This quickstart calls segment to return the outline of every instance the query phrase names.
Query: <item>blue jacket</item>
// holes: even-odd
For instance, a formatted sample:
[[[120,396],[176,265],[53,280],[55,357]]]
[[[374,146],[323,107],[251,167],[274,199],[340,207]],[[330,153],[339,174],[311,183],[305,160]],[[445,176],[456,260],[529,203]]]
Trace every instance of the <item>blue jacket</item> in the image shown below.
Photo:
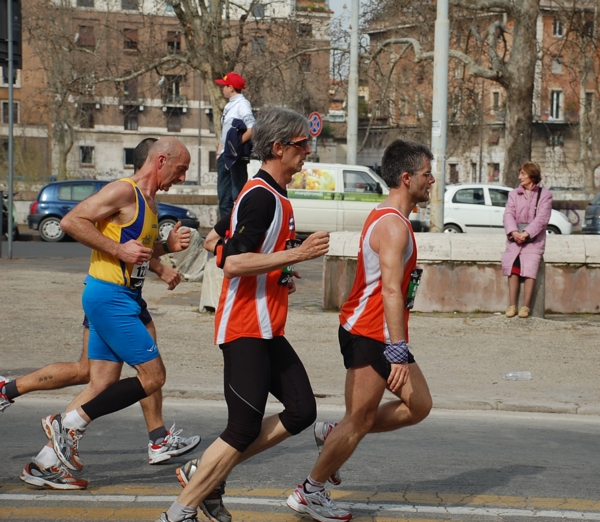
[[[235,118],[232,122],[232,127],[228,132],[226,137],[224,150],[223,152],[225,165],[229,169],[238,161],[243,161],[248,162],[252,147],[251,139],[244,143],[242,143],[242,136],[247,130],[246,124],[240,119]]]

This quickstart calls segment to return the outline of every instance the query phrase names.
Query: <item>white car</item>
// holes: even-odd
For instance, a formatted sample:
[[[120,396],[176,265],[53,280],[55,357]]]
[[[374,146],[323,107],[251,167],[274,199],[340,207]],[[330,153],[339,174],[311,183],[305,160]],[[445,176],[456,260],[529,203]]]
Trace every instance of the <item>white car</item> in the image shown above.
[[[512,189],[507,186],[495,184],[467,183],[446,185],[444,204],[444,233],[504,233],[503,216],[509,193]],[[572,225],[566,216],[558,211],[552,210],[547,230],[547,234],[572,234]]]

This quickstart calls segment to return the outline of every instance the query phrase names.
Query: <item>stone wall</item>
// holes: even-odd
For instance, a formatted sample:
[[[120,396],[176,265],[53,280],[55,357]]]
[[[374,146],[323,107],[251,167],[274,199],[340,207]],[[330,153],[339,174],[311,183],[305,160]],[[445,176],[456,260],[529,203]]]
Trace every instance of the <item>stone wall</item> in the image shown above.
[[[415,311],[428,312],[472,312],[476,311],[489,312],[505,311],[508,303],[508,287],[506,278],[501,273],[500,257],[505,247],[504,235],[454,234],[426,234],[416,234],[419,255],[417,263],[425,269],[415,303]],[[599,313],[600,301],[597,290],[600,280],[600,237],[592,236],[573,235],[569,236],[548,236],[545,257],[545,307],[547,311],[559,313]],[[325,309],[337,310],[347,297],[353,281],[360,234],[351,232],[331,233],[331,247],[324,263],[324,283],[323,305]]]

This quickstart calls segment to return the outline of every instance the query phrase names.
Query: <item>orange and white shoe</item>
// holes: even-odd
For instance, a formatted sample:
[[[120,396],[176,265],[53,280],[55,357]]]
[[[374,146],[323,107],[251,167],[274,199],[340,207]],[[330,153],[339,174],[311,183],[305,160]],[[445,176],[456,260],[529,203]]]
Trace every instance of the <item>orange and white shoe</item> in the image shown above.
[[[35,462],[32,461],[25,466],[19,478],[25,482],[32,485],[43,488],[47,488],[59,490],[81,490],[87,488],[88,484],[86,480],[73,477],[62,463],[45,469],[38,466]]]

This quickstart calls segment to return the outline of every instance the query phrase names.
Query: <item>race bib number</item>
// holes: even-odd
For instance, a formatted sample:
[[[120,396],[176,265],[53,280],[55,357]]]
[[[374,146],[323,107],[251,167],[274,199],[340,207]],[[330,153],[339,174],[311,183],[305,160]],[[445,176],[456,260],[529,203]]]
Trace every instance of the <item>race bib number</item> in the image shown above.
[[[148,271],[149,267],[149,261],[147,261],[142,264],[134,265],[131,273],[130,282],[130,287],[136,289],[141,289],[144,283],[146,275]]]

